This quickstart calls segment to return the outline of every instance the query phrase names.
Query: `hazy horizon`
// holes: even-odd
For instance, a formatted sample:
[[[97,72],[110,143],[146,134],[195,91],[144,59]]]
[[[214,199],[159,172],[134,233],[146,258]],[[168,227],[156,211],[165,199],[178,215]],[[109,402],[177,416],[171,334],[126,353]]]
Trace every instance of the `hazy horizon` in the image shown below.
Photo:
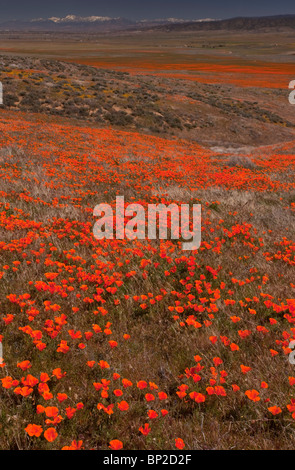
[[[65,0],[61,2],[54,0],[49,4],[42,4],[36,0],[31,0],[24,2],[19,0],[13,1],[2,0],[0,3],[0,22],[11,20],[26,20],[38,18],[63,17],[68,15],[122,17],[133,20],[171,18],[176,18],[188,20],[207,18],[222,19],[240,16],[267,16],[295,14],[294,2],[290,0],[283,0],[279,3],[273,0],[259,0],[246,3],[240,0],[228,0],[222,4],[217,0],[212,0],[205,3],[197,0],[184,0],[180,2],[179,0],[163,0],[160,2],[155,0],[151,0],[147,3],[134,0],[130,0],[124,1],[124,6],[121,0],[110,0],[106,2],[99,0],[95,1],[87,0]]]

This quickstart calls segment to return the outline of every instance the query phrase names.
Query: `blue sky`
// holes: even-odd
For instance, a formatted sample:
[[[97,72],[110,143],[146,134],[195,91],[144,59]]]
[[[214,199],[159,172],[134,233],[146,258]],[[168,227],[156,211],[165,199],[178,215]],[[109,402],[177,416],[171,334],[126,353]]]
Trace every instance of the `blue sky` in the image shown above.
[[[161,18],[174,17],[188,19],[209,18],[225,18],[237,16],[258,16],[284,14],[295,14],[295,0],[289,0],[203,0],[94,0],[51,0],[47,1],[31,0],[0,0],[0,22],[9,19],[26,19],[39,17],[62,16],[69,14],[74,14],[84,16],[94,15],[101,16],[110,16],[115,17],[119,16],[132,19],[153,18]]]

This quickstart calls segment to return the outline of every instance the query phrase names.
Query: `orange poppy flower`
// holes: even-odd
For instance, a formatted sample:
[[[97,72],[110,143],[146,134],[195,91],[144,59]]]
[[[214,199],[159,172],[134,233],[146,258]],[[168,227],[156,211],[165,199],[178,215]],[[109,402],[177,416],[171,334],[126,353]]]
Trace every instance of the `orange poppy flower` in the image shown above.
[[[29,424],[25,429],[25,431],[30,435],[28,436],[34,437],[32,436],[38,437],[42,434],[43,430],[41,426],[33,424]]]
[[[175,447],[180,450],[182,450],[185,446],[184,441],[180,438],[176,438],[175,441]]]
[[[56,432],[55,428],[48,428],[44,433],[44,435],[45,439],[49,442],[53,442],[58,437],[58,433]]]
[[[114,439],[116,440],[111,440],[110,443],[109,448],[112,450],[119,450],[123,448],[123,444],[120,440]]]
[[[119,410],[123,411],[127,411],[129,408],[129,404],[125,401],[121,401],[121,402],[117,404],[117,405],[119,409]]]
[[[145,423],[145,425],[140,427],[139,430],[144,436],[147,436],[151,431],[151,429],[148,423]]]
[[[259,392],[257,390],[253,389],[251,390],[247,390],[245,393],[245,394],[250,400],[255,402],[260,401],[260,399]]]
[[[277,415],[279,414],[282,413],[282,409],[281,408],[277,406],[272,406],[274,407],[269,407],[268,410],[272,413],[270,414]]]

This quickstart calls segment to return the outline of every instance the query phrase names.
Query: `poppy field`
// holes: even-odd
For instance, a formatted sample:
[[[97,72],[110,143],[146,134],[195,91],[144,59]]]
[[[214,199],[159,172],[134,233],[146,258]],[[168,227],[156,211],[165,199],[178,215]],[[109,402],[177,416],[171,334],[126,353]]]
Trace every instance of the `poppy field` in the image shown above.
[[[0,337],[3,358],[0,369],[0,449],[98,450],[253,449],[292,449],[295,441],[295,366],[292,362],[295,334],[295,155],[295,141],[259,147],[243,153],[212,150],[176,137],[166,138],[61,120],[48,116],[2,110],[0,117]],[[180,240],[96,240],[93,234],[93,207],[102,202],[114,205],[117,195],[124,195],[126,203],[202,204],[201,248],[193,252],[182,252]]]
[[[273,90],[282,90],[295,74],[294,55],[294,41],[293,32],[273,31],[258,32],[236,31],[213,31],[199,33],[185,32],[175,32],[171,35],[164,32],[154,30],[140,33],[121,33],[89,35],[86,40],[82,33],[77,41],[69,35],[56,36],[52,32],[50,41],[41,34],[36,42],[34,35],[26,34],[23,41],[20,36],[2,33],[0,54],[17,57],[24,56],[59,60],[96,67],[103,70],[117,71],[140,77],[153,77],[188,81],[194,83],[234,85],[240,88],[258,87]]]
[[[140,75],[151,75],[169,78],[182,79],[202,83],[215,83],[232,84],[242,87],[258,87],[274,89],[279,89],[283,88],[289,77],[294,75],[295,68],[294,64],[285,63],[281,64],[260,62],[255,61],[249,64],[244,60],[234,60],[226,58],[221,58],[217,56],[210,57],[210,62],[206,62],[209,56],[202,57],[200,61],[196,63],[195,60],[187,60],[182,63],[168,62],[164,62],[162,57],[159,58],[157,53],[156,60],[149,62],[143,59],[137,61],[135,66],[132,59],[126,63],[126,57],[122,55],[120,59],[112,62],[109,58],[103,61],[98,60],[78,58],[74,60],[78,63],[89,65],[101,68],[108,68],[127,72],[131,74]]]

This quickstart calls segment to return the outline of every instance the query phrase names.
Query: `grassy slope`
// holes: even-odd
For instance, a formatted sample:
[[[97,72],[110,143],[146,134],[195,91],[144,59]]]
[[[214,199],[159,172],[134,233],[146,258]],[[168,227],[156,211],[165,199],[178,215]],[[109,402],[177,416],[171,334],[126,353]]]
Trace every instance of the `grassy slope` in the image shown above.
[[[211,152],[191,142],[162,139],[138,134],[55,123],[53,119],[1,112],[0,194],[1,264],[1,335],[6,365],[2,368],[1,377],[12,377],[2,381],[0,447],[14,449],[60,448],[81,439],[85,448],[106,449],[111,439],[121,439],[126,449],[174,449],[176,438],[183,438],[187,449],[230,448],[293,448],[295,439],[292,401],[294,368],[288,361],[288,343],[294,336],[294,247],[294,143],[262,148],[240,157]],[[142,202],[202,202],[202,245],[196,254],[183,253],[177,242],[99,242],[92,236],[93,208],[99,202],[113,202],[117,194]],[[44,430],[56,426],[58,437],[50,444],[43,436],[30,438],[24,429],[30,424],[37,424]],[[145,437],[138,429],[147,422],[152,431]],[[121,411],[117,405],[124,400],[130,405],[128,411]],[[259,391],[259,400],[255,401],[247,391]],[[149,409],[158,412],[158,418],[148,419]],[[68,399],[60,404],[58,393],[67,393]],[[282,412],[274,416],[272,406],[279,406]],[[47,387],[39,384],[47,378],[40,373],[48,374]],[[118,398],[113,392],[120,389],[124,394]],[[61,418],[52,423],[55,410]],[[147,381],[147,388],[141,389],[140,381]],[[58,368],[67,375],[59,378]],[[163,409],[168,411],[167,416],[160,416]],[[247,373],[241,366],[251,367]]]

